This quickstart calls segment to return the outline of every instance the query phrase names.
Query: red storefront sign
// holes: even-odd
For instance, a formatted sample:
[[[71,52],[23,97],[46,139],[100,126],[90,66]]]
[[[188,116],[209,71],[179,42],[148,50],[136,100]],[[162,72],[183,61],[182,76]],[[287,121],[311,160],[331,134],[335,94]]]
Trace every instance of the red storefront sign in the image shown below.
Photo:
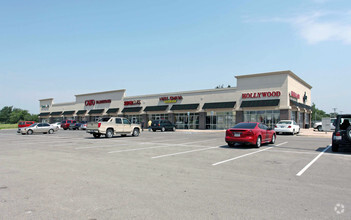
[[[133,105],[140,105],[141,104],[141,100],[135,100],[131,101],[124,101],[124,105],[126,106]]]
[[[96,104],[102,104],[111,103],[111,99],[106,99],[108,100],[96,100],[98,101],[92,100],[86,100],[85,102],[85,106],[94,106]]]
[[[291,91],[290,94],[291,97],[294,98],[299,99],[300,98],[300,94],[298,94],[293,91]]]
[[[280,97],[281,93],[280,91],[274,91],[270,92],[265,92],[249,93],[243,93],[242,95],[242,99],[256,98],[260,98],[275,97]]]

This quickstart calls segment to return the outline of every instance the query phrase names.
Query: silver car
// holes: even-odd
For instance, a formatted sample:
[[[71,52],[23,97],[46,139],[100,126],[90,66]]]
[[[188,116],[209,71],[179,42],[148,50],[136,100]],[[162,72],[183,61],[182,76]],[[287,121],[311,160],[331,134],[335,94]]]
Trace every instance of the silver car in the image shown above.
[[[47,134],[45,133],[52,134],[59,129],[58,128],[51,125],[47,123],[35,123],[28,127],[22,128],[21,127],[20,133],[23,135],[27,134],[30,135],[34,133],[42,133]]]

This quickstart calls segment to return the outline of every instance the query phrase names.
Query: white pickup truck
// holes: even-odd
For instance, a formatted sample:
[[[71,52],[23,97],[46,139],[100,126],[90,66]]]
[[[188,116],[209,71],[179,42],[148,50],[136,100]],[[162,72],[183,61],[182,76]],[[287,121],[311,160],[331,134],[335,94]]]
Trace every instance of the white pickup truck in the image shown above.
[[[96,122],[89,122],[87,123],[87,127],[86,129],[87,133],[93,134],[94,138],[98,138],[102,135],[106,135],[104,136],[111,139],[114,135],[118,135],[127,136],[125,135],[139,136],[141,130],[140,125],[136,124],[131,124],[131,123],[127,118],[119,117],[111,117],[111,118]]]
[[[319,131],[323,131],[322,122],[317,122],[315,123],[314,123],[313,127],[314,131],[316,129]],[[335,126],[333,124],[336,119],[337,118],[331,118],[330,121],[330,126],[331,130],[335,130]]]

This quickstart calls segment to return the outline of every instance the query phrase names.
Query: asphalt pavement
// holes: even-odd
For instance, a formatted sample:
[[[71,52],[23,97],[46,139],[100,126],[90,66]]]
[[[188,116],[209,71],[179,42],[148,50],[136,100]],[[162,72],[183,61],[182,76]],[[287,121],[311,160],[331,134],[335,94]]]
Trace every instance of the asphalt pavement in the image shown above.
[[[95,139],[84,131],[65,131],[61,130],[54,134],[24,135],[17,134],[15,130],[0,130],[0,219],[184,219],[351,219],[351,151],[343,148],[339,153],[330,152],[331,138],[300,135],[278,135],[275,145],[263,145],[260,149],[249,146],[228,147],[224,141],[224,132],[179,131],[173,132],[142,132],[139,137],[120,137]]]

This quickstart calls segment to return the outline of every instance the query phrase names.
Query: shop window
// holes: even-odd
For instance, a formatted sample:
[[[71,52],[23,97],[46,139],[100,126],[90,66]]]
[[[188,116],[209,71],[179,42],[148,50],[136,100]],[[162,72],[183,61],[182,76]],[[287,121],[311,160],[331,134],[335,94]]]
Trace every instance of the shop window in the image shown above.
[[[168,120],[168,114],[149,114],[148,117],[150,120],[162,120],[160,119]]]
[[[207,113],[206,120],[206,129],[219,129],[217,130],[227,129],[233,127],[235,124],[235,112],[210,112],[212,113]]]
[[[280,120],[280,110],[266,110],[264,111],[244,111],[244,121],[247,122],[258,122],[266,124],[268,127],[273,128],[276,123]]]
[[[197,113],[177,113],[179,114],[174,114],[174,119],[177,129],[198,129],[199,127],[199,114]]]

